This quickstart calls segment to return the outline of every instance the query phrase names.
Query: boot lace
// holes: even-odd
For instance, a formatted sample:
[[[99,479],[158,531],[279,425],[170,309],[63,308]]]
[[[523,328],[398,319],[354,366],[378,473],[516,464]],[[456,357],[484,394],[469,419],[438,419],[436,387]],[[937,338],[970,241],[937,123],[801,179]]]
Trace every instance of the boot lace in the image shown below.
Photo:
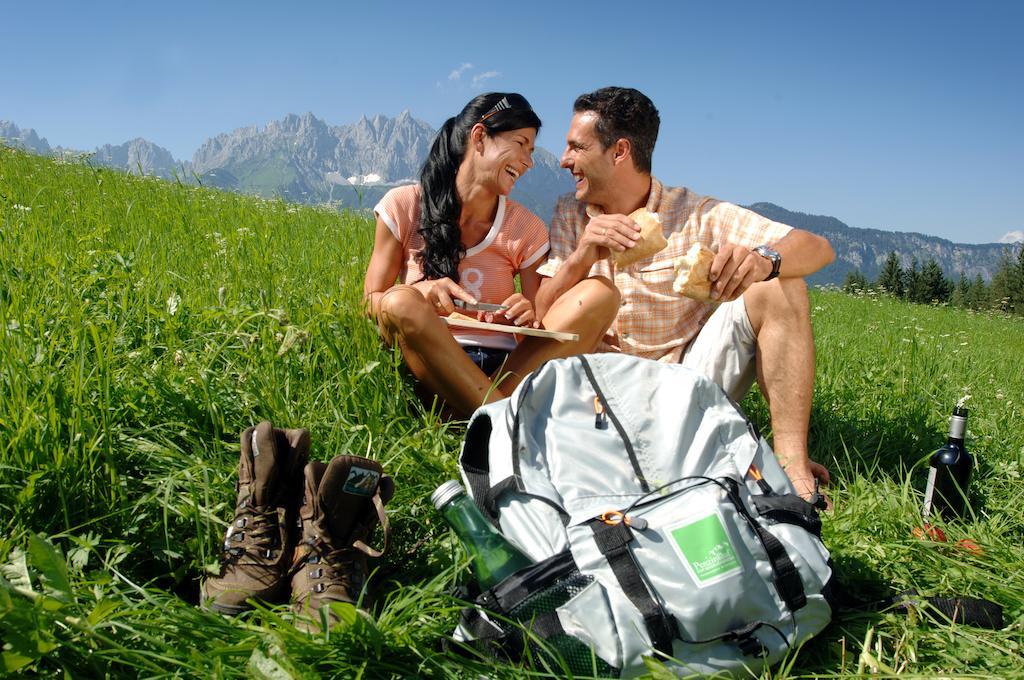
[[[316,594],[323,593],[329,587],[337,585],[349,589],[361,587],[362,576],[358,557],[363,551],[353,546],[334,548],[329,541],[318,536],[300,542],[290,571],[292,575],[307,566],[311,567],[309,573],[310,578],[316,581],[311,590]]]
[[[280,547],[278,512],[276,506],[254,506],[249,497],[236,507],[235,517],[227,531],[222,548],[222,558],[224,562],[235,561],[246,555],[261,559],[271,559],[274,555],[274,551]]]
[[[335,548],[330,539],[319,535],[304,539],[298,544],[290,571],[290,577],[307,565],[318,565],[310,570],[310,575],[316,582],[312,589],[314,593],[322,593],[330,586],[337,585],[347,589],[361,588],[364,575],[362,571],[361,554],[374,558],[382,556],[388,549],[390,541],[390,526],[379,492],[372,499],[376,514],[376,518],[382,528],[384,544],[380,551],[359,540],[354,540],[351,545]],[[368,533],[369,527],[365,525],[354,528],[353,535],[364,536]],[[352,582],[354,574],[359,583]]]

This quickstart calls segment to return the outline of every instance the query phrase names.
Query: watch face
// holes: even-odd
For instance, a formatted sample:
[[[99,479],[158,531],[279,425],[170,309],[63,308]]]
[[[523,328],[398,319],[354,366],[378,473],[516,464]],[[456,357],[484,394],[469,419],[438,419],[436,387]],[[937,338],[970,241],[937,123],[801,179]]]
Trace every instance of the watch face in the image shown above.
[[[755,248],[754,251],[760,255],[772,261],[772,271],[765,280],[770,280],[778,276],[781,264],[781,255],[775,250],[763,245]]]

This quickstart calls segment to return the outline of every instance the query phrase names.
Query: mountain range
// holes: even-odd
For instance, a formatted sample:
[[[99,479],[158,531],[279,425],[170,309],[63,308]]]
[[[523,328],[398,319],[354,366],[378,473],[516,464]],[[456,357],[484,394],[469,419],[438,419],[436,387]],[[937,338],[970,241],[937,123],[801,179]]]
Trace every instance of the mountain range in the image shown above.
[[[230,190],[310,204],[326,203],[356,209],[370,209],[391,187],[415,181],[436,131],[406,111],[393,118],[379,115],[348,125],[331,126],[309,112],[301,116],[291,114],[262,126],[248,126],[206,140],[189,161],[175,160],[169,151],[140,137],[117,145],[105,144],[87,155],[94,164]],[[794,212],[765,201],[746,206],[769,218],[828,237],[836,252],[836,262],[809,278],[810,284],[840,284],[848,272],[858,270],[873,281],[889,253],[898,252],[905,267],[934,257],[947,275],[955,279],[962,273],[970,278],[979,275],[989,281],[1009,247],[1005,244],[959,244],[929,235],[850,227],[834,217]],[[572,190],[571,176],[559,167],[558,158],[540,147],[534,154],[535,167],[516,183],[512,196],[546,220],[551,214],[558,196]],[[0,121],[0,141],[41,154],[62,155],[83,153],[50,144],[31,129],[23,129],[8,121]]]
[[[912,232],[897,232],[851,227],[834,217],[794,212],[771,203],[754,203],[746,207],[770,219],[818,234],[829,239],[837,257],[831,265],[808,277],[808,283],[818,285],[841,284],[849,272],[858,270],[870,281],[876,280],[890,252],[896,252],[900,257],[902,266],[907,269],[916,259],[919,269],[929,258],[934,258],[946,275],[955,282],[961,274],[972,280],[979,274],[988,282],[995,273],[1004,254],[1008,254],[1014,246],[1004,243],[976,244],[958,244],[938,237]]]
[[[206,140],[189,161],[175,160],[168,150],[139,137],[119,145],[104,145],[91,153],[90,162],[131,172],[196,182],[213,187],[310,204],[330,203],[356,209],[369,209],[393,186],[415,182],[436,131],[406,111],[394,118],[379,115],[348,125],[331,126],[312,114],[290,114],[265,126],[242,127]],[[511,196],[539,215],[550,216],[558,196],[572,189],[571,175],[560,169],[557,157],[540,147],[534,154],[534,168],[519,180]],[[32,129],[21,129],[8,121],[0,121],[0,140],[42,154],[81,154],[68,148],[52,147]]]

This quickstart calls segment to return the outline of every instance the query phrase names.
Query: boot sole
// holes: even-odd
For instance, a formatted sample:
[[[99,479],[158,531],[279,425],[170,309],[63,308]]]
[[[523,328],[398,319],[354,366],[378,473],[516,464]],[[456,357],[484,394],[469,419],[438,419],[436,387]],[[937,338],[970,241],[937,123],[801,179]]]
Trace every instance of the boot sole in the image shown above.
[[[224,615],[232,616],[236,616],[251,610],[253,607],[246,605],[232,605],[220,604],[214,601],[209,601],[202,606],[203,609]]]

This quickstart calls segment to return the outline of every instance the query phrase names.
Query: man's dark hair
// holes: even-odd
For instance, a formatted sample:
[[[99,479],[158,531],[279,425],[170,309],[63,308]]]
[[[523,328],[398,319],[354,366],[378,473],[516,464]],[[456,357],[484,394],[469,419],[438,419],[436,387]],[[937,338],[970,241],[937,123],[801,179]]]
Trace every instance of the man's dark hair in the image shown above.
[[[617,87],[606,87],[578,97],[574,104],[574,113],[593,111],[598,117],[595,130],[601,144],[606,149],[622,137],[629,140],[632,147],[632,156],[636,167],[640,172],[651,173],[652,156],[660,124],[660,116],[652,101],[637,89]]]

